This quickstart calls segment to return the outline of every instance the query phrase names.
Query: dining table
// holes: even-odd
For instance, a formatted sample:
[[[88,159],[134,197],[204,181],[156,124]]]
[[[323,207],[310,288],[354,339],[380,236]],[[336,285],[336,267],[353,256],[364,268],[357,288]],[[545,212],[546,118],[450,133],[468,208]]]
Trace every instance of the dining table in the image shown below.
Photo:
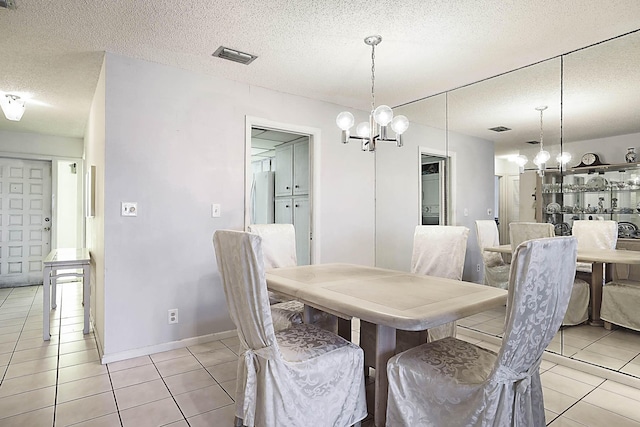
[[[386,368],[387,362],[396,352],[396,330],[421,331],[504,305],[507,299],[507,291],[496,288],[469,282],[415,274],[388,269],[341,263],[331,263],[271,269],[265,272],[268,290],[303,302],[305,306],[331,313],[339,318],[339,334],[351,341],[351,319],[356,318],[376,325],[375,366],[382,367],[375,370],[373,414],[375,426],[385,426],[388,383]]]
[[[600,317],[600,313],[602,297],[602,291],[604,283],[610,279],[611,265],[616,264],[640,265],[640,251],[617,249],[599,249],[595,248],[587,249],[577,249],[577,262],[592,263],[592,269],[590,283],[590,302],[589,325],[602,326],[604,323]],[[505,254],[511,254],[512,250],[511,245],[507,244],[498,246],[482,248],[486,251],[495,252]]]

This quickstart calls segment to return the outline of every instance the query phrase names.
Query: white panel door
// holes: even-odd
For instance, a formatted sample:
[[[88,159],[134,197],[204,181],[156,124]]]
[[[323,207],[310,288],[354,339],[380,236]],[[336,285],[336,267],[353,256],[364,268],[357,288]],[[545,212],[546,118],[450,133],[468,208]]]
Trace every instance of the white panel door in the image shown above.
[[[293,203],[294,207],[293,212],[293,223],[295,228],[296,238],[296,249],[298,265],[310,265],[310,208],[309,199],[305,197],[306,198],[294,198]]]
[[[42,283],[42,260],[50,252],[51,202],[51,162],[0,158],[0,286],[10,286]]]

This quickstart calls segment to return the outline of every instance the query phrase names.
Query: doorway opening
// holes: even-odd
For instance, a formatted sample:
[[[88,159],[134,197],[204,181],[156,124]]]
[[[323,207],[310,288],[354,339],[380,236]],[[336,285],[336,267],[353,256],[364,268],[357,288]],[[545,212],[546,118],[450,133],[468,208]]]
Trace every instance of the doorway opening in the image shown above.
[[[429,154],[421,153],[421,225],[446,225],[447,212],[446,195],[447,167],[447,158]]]
[[[292,124],[277,122],[256,117],[246,116],[245,132],[246,154],[245,179],[245,228],[252,223],[268,223],[271,219],[269,214],[271,202],[266,214],[262,209],[254,210],[254,200],[260,197],[253,192],[269,178],[254,180],[254,166],[256,173],[273,172],[273,187],[268,183],[268,189],[273,188],[273,223],[292,223],[296,230],[296,251],[299,265],[313,264],[321,262],[321,244],[320,223],[317,213],[320,209],[320,182],[319,178],[320,164],[320,129]],[[269,200],[271,196],[267,195],[265,200]]]

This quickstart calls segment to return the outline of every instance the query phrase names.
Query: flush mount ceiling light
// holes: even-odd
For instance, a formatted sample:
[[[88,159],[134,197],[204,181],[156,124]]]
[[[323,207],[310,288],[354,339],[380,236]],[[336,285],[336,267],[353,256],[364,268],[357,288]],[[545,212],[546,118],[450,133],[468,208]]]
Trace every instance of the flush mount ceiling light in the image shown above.
[[[346,144],[351,139],[357,139],[361,141],[362,151],[375,151],[376,141],[391,142],[395,142],[398,148],[403,145],[402,139],[402,135],[409,126],[409,121],[405,116],[399,115],[394,117],[392,109],[386,105],[381,105],[375,108],[375,46],[382,42],[382,36],[375,35],[364,38],[365,44],[370,45],[372,49],[371,58],[372,62],[371,73],[371,111],[368,122],[362,122],[357,125],[356,130],[357,136],[350,136],[350,129],[354,124],[354,117],[352,113],[346,111],[342,112],[337,116],[336,121],[339,128],[342,129],[342,142]],[[391,139],[387,137],[387,127],[389,123],[396,134],[396,139]]]
[[[12,121],[20,121],[24,113],[25,109],[25,101],[20,98],[19,96],[10,94],[6,94],[0,97],[0,105],[6,118]]]
[[[258,57],[258,56],[221,46],[212,54],[212,56],[221,58],[240,63],[247,65],[253,61]]]

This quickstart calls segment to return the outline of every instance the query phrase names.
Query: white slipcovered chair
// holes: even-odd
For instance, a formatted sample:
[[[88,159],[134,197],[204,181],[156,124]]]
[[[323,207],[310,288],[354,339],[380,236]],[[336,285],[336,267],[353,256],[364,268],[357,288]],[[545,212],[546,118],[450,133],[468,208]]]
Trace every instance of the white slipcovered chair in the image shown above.
[[[241,353],[238,359],[238,375],[235,399],[236,424],[250,426],[348,426],[359,422],[367,416],[363,371],[363,353],[359,347],[328,331],[309,324],[298,324],[278,332],[274,331],[267,293],[260,236],[249,233],[227,230],[217,230],[213,237],[216,258],[225,293],[230,316],[237,328]]]
[[[488,247],[500,246],[498,227],[494,220],[475,220],[478,244],[482,254],[484,266],[484,284],[503,289],[507,289],[509,277],[510,264],[506,263],[500,253],[483,250]]]
[[[543,394],[539,372],[543,352],[559,329],[569,301],[575,272],[577,245],[575,237],[559,237],[527,241],[517,248],[514,255],[510,274],[508,310],[502,346],[497,354],[491,351],[452,337],[422,345],[392,357],[387,366],[389,385],[387,416],[387,426],[495,426],[520,426],[537,427],[545,425]]]
[[[604,320],[606,329],[611,329],[612,324],[624,327],[633,330],[640,331],[640,313],[637,308],[640,307],[640,265],[615,264],[613,269],[612,280],[604,285],[602,292],[601,312],[599,317]],[[633,241],[629,242],[621,241],[617,244],[617,249],[637,250],[637,242]]]
[[[463,226],[447,226],[429,225],[427,226],[417,226],[414,235],[411,268],[412,273],[448,278],[458,280],[462,279],[469,229]],[[435,340],[450,336],[455,336],[456,328],[456,322],[452,322],[424,331],[417,332],[397,330],[396,337],[396,353],[429,341]],[[375,367],[374,357],[376,344],[375,339],[375,325],[361,320],[360,345],[365,351],[365,366]]]
[[[590,288],[589,283],[579,278],[575,278],[570,302],[562,323],[563,326],[569,326],[581,324],[588,320],[588,312],[590,297]],[[552,223],[538,223],[518,222],[509,224],[511,245],[513,250],[522,242],[533,239],[551,237],[555,237],[555,229]]]
[[[265,270],[287,267],[296,266],[297,262],[295,236],[295,227],[291,224],[250,224],[247,229],[250,233],[262,236],[262,250]],[[282,297],[268,290],[274,327],[276,331],[288,328],[293,324],[302,323],[304,314],[304,304],[298,301]],[[333,332],[337,332],[337,318],[327,313],[310,308],[308,311],[310,316],[307,323],[311,323]]]
[[[577,220],[573,222],[572,231],[572,235],[576,237],[578,241],[578,250],[591,249],[615,249],[617,243],[618,231],[617,222],[609,220],[605,221],[595,220]],[[590,275],[592,271],[592,263],[577,263],[577,271],[581,273],[586,273]]]

